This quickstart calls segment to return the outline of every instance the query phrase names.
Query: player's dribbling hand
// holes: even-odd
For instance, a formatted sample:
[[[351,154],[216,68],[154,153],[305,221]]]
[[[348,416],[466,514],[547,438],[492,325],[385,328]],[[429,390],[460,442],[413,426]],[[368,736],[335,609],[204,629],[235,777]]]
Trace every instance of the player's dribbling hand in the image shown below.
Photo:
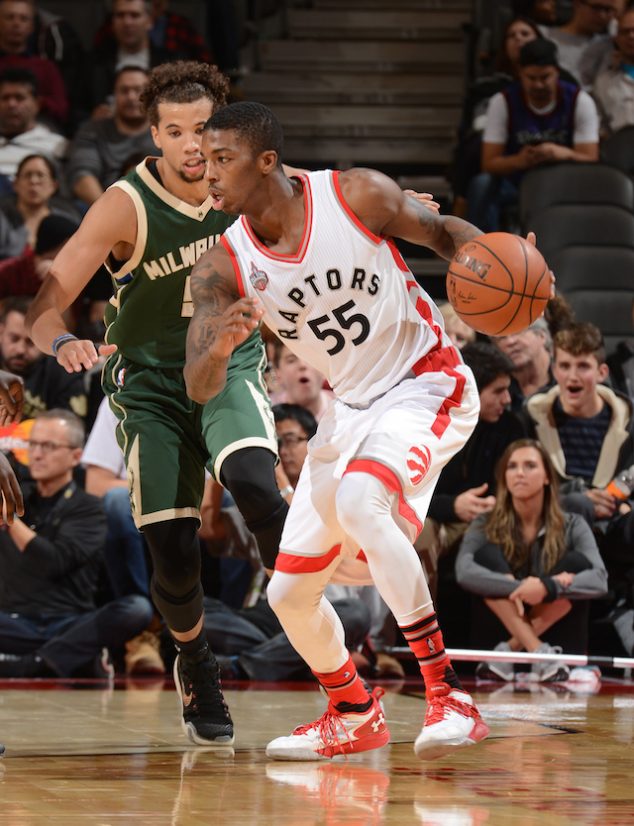
[[[263,309],[257,299],[247,298],[242,298],[230,305],[222,314],[217,322],[215,338],[209,349],[209,353],[213,357],[225,359],[229,358],[235,349],[247,339],[258,326],[264,313]]]
[[[83,340],[79,339],[66,341],[59,347],[56,358],[59,365],[63,367],[68,373],[80,372],[84,369],[88,370],[98,363],[100,356],[108,356],[115,352],[117,348],[115,344],[107,345],[101,345],[98,353],[94,343],[89,340]]]

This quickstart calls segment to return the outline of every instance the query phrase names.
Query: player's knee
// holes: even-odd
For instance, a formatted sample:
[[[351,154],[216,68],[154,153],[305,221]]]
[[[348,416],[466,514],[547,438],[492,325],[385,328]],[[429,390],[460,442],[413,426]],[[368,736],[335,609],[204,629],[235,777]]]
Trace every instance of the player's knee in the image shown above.
[[[282,624],[294,615],[305,616],[307,606],[306,597],[299,577],[292,575],[281,574],[275,571],[267,587],[267,599],[271,608]]]
[[[223,484],[231,494],[250,531],[255,535],[262,560],[266,568],[270,569],[274,567],[288,506],[280,494],[275,477],[275,456],[266,448],[246,448],[229,455],[223,463],[220,476]]]
[[[265,519],[278,508],[281,500],[275,476],[275,458],[273,453],[265,448],[255,447],[242,449],[229,455],[222,464],[220,476],[221,482],[231,494],[238,508],[248,524],[260,522]]]
[[[353,473],[344,476],[338,488],[335,502],[338,522],[346,533],[355,539],[362,545],[366,543],[366,538],[380,529],[380,520],[390,513],[391,506],[389,493],[378,479],[366,473]]]

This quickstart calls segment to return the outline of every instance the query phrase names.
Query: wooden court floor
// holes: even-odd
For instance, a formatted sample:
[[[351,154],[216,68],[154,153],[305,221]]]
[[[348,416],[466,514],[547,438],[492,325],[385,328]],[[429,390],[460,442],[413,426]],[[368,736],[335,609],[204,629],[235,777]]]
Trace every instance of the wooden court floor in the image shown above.
[[[542,687],[520,693],[507,686],[487,693],[474,692],[493,733],[488,741],[432,763],[422,763],[413,755],[412,744],[421,724],[424,706],[417,684],[387,690],[384,703],[393,739],[391,746],[340,762],[274,763],[267,760],[263,750],[268,740],[322,714],[323,698],[313,690],[271,690],[271,686],[231,686],[225,691],[236,725],[235,750],[207,751],[190,747],[180,729],[176,696],[170,681],[121,686],[107,690],[48,682],[34,688],[11,681],[0,684],[0,739],[8,748],[0,766],[0,825],[17,826],[36,824],[195,826],[378,826],[382,824],[427,824],[431,826],[514,826],[574,824],[604,826],[634,825],[634,683],[607,681],[595,696]]]

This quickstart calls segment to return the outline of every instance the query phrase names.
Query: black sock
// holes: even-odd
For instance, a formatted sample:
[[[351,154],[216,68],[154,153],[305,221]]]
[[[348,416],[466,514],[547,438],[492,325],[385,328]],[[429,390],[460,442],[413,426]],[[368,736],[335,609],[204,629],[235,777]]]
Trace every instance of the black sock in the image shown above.
[[[196,662],[199,662],[208,657],[210,653],[205,630],[203,625],[199,634],[192,640],[186,642],[173,638],[177,649],[183,658]]]
[[[464,691],[464,689],[454,670],[452,666],[447,666],[445,670],[445,674],[444,681],[449,685],[451,689],[456,689]]]
[[[367,702],[355,704],[343,701],[335,705],[335,708],[341,713],[363,713],[369,710],[373,703],[373,699],[371,696]]]

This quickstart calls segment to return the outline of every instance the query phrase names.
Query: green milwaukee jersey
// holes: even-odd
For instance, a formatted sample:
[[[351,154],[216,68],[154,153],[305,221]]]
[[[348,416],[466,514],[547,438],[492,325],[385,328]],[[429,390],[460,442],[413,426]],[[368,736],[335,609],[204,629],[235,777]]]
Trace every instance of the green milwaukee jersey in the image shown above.
[[[190,272],[195,263],[218,239],[235,218],[213,210],[210,197],[199,206],[193,206],[180,200],[165,189],[147,168],[146,159],[123,179],[114,184],[129,195],[135,207],[137,218],[137,239],[131,258],[117,269],[111,269],[115,290],[105,313],[106,341],[117,345],[119,353],[131,361],[144,366],[170,368],[184,366],[187,327],[194,310],[190,290]],[[254,345],[253,336],[242,346],[248,349]]]

